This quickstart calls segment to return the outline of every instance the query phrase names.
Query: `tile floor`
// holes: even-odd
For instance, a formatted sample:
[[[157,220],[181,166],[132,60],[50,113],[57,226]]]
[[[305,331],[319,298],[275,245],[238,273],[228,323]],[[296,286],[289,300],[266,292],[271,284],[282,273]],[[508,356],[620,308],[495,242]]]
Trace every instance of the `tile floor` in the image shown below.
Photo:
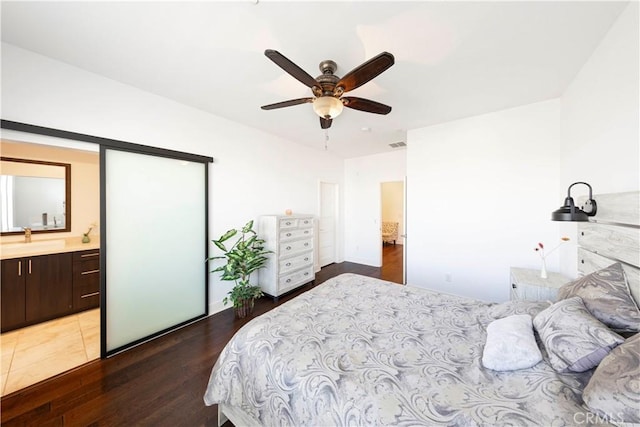
[[[5,395],[93,360],[100,357],[100,318],[99,309],[94,309],[9,332],[0,335],[1,395]]]

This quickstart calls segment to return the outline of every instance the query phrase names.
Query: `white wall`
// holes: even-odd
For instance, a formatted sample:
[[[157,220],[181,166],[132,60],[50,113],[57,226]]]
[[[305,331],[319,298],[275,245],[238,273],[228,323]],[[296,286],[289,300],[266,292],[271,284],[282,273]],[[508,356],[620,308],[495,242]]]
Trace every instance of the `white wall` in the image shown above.
[[[593,53],[561,98],[562,147],[561,154],[561,192],[558,196],[558,207],[566,193],[566,188],[573,182],[586,180],[593,188],[594,194],[640,190],[640,136],[639,63],[640,59],[639,8],[638,2],[631,2]],[[577,252],[571,251],[562,258],[562,272],[572,277],[577,275]],[[576,236],[576,224],[564,224],[562,229],[565,234]],[[586,186],[575,186],[571,195],[582,196],[587,194]]]
[[[558,236],[558,225],[549,221],[552,210],[556,209],[560,168],[559,119],[560,101],[552,100],[415,130],[408,132],[407,173],[407,284],[498,302],[509,298],[509,266],[540,268],[540,259],[533,249],[538,242],[554,245]],[[557,252],[548,257],[547,268],[552,271],[558,269]]]
[[[210,168],[210,195],[209,240],[262,214],[281,213],[288,207],[297,213],[317,213],[318,180],[343,184],[343,160],[323,151],[313,150],[204,112],[15,47],[7,44],[2,44],[2,119],[11,120],[153,146],[212,156],[216,160]],[[211,275],[210,307],[213,312],[223,308],[221,300],[232,285],[218,280],[217,275]]]
[[[587,181],[594,187],[594,194],[639,190],[640,186],[639,17],[638,2],[630,2],[562,96],[558,99],[408,132],[407,172],[408,186],[408,283],[489,300],[505,300],[508,296],[508,270],[510,266],[539,268],[539,260],[533,255],[532,248],[539,240],[551,247],[564,234],[573,239],[550,257],[547,268],[574,278],[577,274],[576,224],[549,222],[550,213],[562,205],[568,187],[572,182]],[[575,186],[575,198],[586,195],[586,187]],[[453,282],[444,280],[449,274]]]
[[[405,177],[406,149],[400,149],[395,151],[345,160],[344,224],[345,260],[378,267],[382,265],[381,244],[381,183],[392,181],[403,181]]]

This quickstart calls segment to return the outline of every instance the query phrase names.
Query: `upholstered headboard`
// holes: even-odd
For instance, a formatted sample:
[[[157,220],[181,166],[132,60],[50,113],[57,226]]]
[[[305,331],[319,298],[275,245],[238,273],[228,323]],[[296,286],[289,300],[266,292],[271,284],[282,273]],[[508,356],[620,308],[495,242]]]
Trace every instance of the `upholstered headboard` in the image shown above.
[[[640,192],[626,192],[597,195],[593,197],[597,204],[597,213],[589,222],[579,223],[578,228],[578,270],[582,276],[605,267],[615,262],[621,262],[626,274],[632,294],[636,302],[640,305]],[[583,200],[578,199],[578,204],[582,204]]]

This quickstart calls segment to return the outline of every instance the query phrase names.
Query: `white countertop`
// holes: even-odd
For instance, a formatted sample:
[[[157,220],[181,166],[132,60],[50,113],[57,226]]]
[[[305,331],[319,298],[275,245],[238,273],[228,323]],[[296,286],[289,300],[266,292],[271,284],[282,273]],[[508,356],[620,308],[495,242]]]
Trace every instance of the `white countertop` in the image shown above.
[[[0,245],[0,260],[20,258],[33,256],[46,255],[57,253],[64,253],[88,250],[100,249],[100,238],[92,235],[90,243],[82,243],[82,237],[73,237],[62,239],[44,239],[32,240],[34,248],[33,250],[26,249],[16,253],[11,253],[5,254],[4,247],[23,242],[16,242],[4,243]],[[38,248],[38,243],[40,242],[45,243],[49,241],[58,241],[60,240],[64,240],[64,247],[48,248]],[[29,246],[29,243],[24,244]]]

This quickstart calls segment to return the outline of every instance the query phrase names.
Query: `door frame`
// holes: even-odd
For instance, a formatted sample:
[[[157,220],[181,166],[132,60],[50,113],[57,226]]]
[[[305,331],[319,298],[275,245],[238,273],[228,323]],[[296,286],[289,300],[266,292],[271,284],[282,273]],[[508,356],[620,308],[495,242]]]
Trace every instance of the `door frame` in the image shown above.
[[[407,225],[407,179],[405,175],[402,180],[396,180],[380,181],[379,186],[380,195],[379,198],[379,229],[378,234],[380,242],[379,247],[379,264],[382,269],[384,263],[383,250],[383,243],[381,234],[383,218],[383,185],[386,183],[393,183],[400,182],[403,184],[402,193],[403,200],[402,201],[402,215],[403,221],[402,234],[398,235],[403,246],[403,271],[402,284],[406,284],[406,262],[407,258],[406,256],[407,246],[406,242],[407,236],[406,223]]]

